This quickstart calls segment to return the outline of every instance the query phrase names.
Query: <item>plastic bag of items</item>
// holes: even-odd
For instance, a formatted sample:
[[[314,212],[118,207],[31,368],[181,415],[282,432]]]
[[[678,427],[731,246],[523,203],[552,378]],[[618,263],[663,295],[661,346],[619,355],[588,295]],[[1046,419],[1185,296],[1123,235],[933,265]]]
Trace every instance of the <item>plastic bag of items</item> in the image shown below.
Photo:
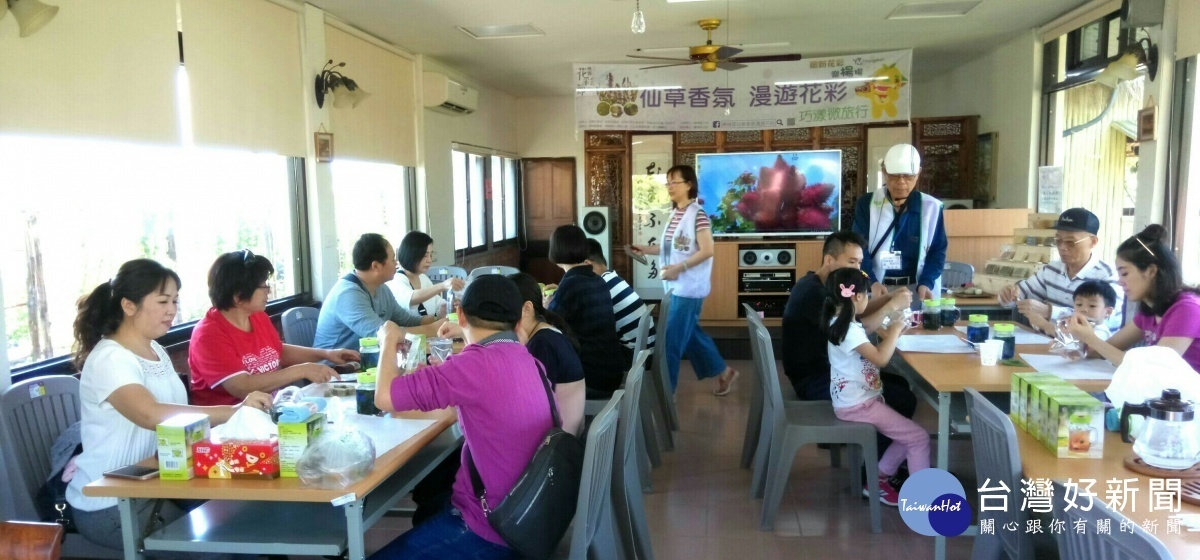
[[[305,485],[331,489],[343,489],[364,478],[372,470],[376,456],[375,446],[368,436],[356,430],[334,429],[327,429],[306,449],[299,459],[296,466],[297,475]]]
[[[1088,352],[1088,347],[1081,341],[1076,339],[1074,335],[1069,331],[1069,322],[1070,316],[1059,319],[1056,323],[1055,335],[1050,345],[1050,353],[1060,355],[1071,361],[1075,361],[1085,358]]]
[[[891,324],[896,321],[901,321],[906,325],[905,328],[913,328],[919,325],[914,319],[914,312],[908,308],[898,310],[894,311],[885,316],[881,322],[880,329],[886,329]]]

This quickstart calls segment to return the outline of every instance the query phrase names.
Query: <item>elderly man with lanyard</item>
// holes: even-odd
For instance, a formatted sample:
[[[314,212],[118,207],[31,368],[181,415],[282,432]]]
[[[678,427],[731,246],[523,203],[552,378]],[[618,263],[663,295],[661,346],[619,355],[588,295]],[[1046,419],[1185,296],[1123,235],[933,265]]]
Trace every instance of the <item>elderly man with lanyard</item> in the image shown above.
[[[1027,318],[1039,317],[1053,322],[1074,312],[1074,300],[1073,293],[1084,281],[1097,280],[1111,284],[1116,294],[1116,303],[1107,325],[1110,331],[1115,333],[1123,325],[1124,291],[1118,283],[1116,269],[1113,265],[1102,260],[1095,249],[1099,240],[1097,236],[1100,224],[1096,215],[1084,208],[1071,208],[1061,213],[1053,228],[1057,230],[1055,241],[1059,254],[1059,259],[1044,266],[1033,276],[1003,289],[999,295],[1000,303],[1007,305],[1016,304],[1018,311]]]
[[[914,306],[919,306],[920,300],[938,298],[941,294],[941,277],[946,257],[947,242],[942,211],[943,205],[938,199],[915,190],[920,174],[920,156],[916,148],[908,144],[898,144],[889,149],[882,163],[886,187],[860,197],[855,208],[853,230],[868,241],[867,254],[861,266],[872,280],[872,295],[884,295],[892,288],[905,286],[915,293]]]

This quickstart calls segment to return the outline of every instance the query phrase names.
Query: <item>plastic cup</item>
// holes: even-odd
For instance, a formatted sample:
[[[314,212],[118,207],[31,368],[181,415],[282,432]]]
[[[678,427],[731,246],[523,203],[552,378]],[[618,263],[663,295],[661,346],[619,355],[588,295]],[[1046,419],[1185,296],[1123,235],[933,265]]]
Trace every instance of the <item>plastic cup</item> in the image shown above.
[[[981,365],[986,366],[996,366],[1003,351],[1004,345],[1004,341],[992,339],[979,344],[981,361]]]
[[[443,362],[452,354],[453,342],[450,338],[431,338],[427,340],[431,354],[439,360]]]

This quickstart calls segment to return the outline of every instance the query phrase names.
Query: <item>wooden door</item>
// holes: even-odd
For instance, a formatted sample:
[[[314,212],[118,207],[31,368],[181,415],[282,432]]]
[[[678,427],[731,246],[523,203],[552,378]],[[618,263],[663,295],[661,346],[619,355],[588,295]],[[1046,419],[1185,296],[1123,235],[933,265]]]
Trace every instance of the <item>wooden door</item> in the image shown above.
[[[558,226],[575,223],[576,195],[576,171],[574,158],[523,158],[523,179],[522,184],[527,234],[527,248],[521,255],[521,269],[533,275],[541,283],[558,283],[561,279],[563,271],[548,260],[549,238]]]

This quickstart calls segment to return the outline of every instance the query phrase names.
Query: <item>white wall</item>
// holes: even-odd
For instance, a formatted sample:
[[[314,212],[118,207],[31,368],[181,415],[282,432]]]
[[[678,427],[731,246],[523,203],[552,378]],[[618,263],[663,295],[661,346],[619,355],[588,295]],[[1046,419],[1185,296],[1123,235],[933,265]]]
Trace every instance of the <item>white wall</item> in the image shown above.
[[[1165,208],[1168,203],[1166,196],[1166,178],[1168,164],[1168,142],[1162,140],[1167,137],[1173,109],[1171,105],[1174,74],[1175,49],[1178,23],[1177,19],[1168,15],[1162,25],[1148,30],[1152,42],[1159,47],[1159,64],[1156,79],[1145,84],[1143,107],[1157,106],[1156,140],[1140,142],[1137,181],[1138,185],[1134,223],[1135,233],[1152,223],[1164,223]],[[1165,14],[1178,14],[1178,0],[1166,0],[1164,8]]]
[[[1030,31],[978,58],[934,78],[913,83],[913,117],[980,115],[979,133],[999,132],[998,158],[994,165],[997,175],[997,198],[991,207],[1006,208],[1031,207],[1035,201],[1041,103],[1041,44],[1034,32]]]
[[[554,96],[550,97],[522,98],[517,100],[519,118],[518,125],[520,153],[523,158],[547,158],[570,157],[575,159],[576,173],[576,217],[581,216],[581,208],[586,205],[584,177],[584,132],[575,130],[574,96]]]
[[[471,115],[452,115],[428,109],[424,109],[424,171],[430,229],[427,233],[434,239],[439,256],[437,264],[452,265],[455,225],[451,157],[451,144],[456,142],[475,145],[513,154],[520,154],[517,129],[519,120],[517,102],[513,96],[481,84],[436,60],[426,57],[423,65],[425,71],[439,72],[479,90],[479,109]]]

